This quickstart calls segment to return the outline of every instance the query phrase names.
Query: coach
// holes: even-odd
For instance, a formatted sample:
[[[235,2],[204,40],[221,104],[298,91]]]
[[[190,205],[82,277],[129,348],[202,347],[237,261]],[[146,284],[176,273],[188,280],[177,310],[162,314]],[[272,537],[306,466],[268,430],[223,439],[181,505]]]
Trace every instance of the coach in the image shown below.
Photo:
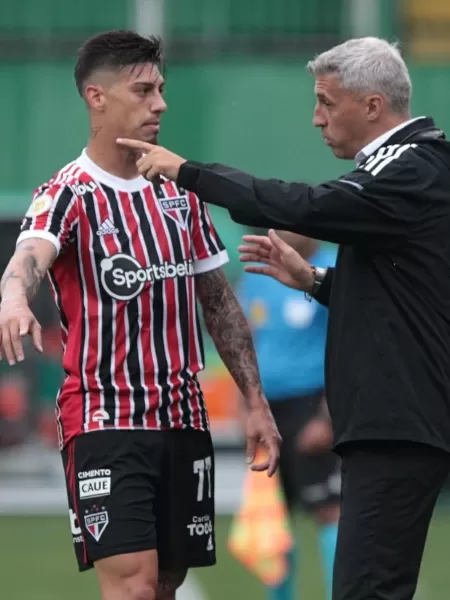
[[[322,54],[307,65],[315,80],[316,103],[313,120],[337,158],[356,160],[356,169],[343,177],[317,186],[261,179],[219,164],[203,164],[187,161],[162,148],[146,146],[147,154],[139,160],[140,172],[150,178],[159,173],[177,180],[180,186],[198,193],[203,200],[227,208],[233,219],[243,224],[289,230],[339,244],[337,267],[324,273],[272,245],[277,236],[252,240],[257,243],[244,251],[269,265],[268,273],[312,294],[330,309],[326,364],[327,396],[334,429],[335,449],[343,458],[342,508],[334,573],[333,600],[411,600],[414,595],[427,533],[435,502],[450,467],[450,145],[430,118],[410,119],[411,82],[408,71],[396,47],[374,37],[350,40]],[[140,142],[122,141],[129,146],[144,149]]]

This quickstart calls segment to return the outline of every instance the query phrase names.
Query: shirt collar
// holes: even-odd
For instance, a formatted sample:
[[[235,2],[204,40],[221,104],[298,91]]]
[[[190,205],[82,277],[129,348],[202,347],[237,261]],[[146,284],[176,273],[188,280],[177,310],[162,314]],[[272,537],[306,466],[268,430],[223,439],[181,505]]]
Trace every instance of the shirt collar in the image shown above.
[[[379,148],[383,146],[387,140],[397,132],[414,122],[426,118],[425,116],[421,116],[409,120],[397,126],[386,132],[368,144],[358,152],[355,158],[356,164],[359,165],[366,158],[367,158],[376,152]]]

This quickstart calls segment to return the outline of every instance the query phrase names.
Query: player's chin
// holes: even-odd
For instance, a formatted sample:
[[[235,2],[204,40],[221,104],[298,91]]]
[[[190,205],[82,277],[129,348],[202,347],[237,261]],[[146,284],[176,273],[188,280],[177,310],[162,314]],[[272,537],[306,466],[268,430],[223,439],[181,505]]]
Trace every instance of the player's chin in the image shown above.
[[[139,137],[142,141],[153,144],[157,144],[158,140],[158,136],[159,132],[153,128],[149,127],[144,127],[140,129],[139,133]]]
[[[158,135],[154,133],[148,134],[150,133],[146,133],[142,134],[142,132],[139,137],[140,140],[147,143],[153,144],[157,144],[158,142]]]

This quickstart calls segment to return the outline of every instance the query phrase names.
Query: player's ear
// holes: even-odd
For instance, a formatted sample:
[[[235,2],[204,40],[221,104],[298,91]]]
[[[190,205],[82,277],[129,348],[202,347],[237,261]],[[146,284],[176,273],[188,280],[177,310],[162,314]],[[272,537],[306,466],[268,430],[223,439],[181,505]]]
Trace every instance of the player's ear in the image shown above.
[[[88,84],[84,90],[84,96],[85,100],[89,107],[97,111],[101,112],[105,110],[106,102],[106,97],[105,92],[102,86],[97,84]]]

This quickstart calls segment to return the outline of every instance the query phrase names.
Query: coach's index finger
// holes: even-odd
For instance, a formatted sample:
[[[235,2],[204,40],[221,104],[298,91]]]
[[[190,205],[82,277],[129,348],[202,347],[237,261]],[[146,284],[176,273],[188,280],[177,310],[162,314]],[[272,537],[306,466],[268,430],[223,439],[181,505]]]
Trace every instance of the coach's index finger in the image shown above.
[[[147,142],[125,138],[117,138],[116,141],[119,145],[125,146],[133,149],[145,152],[150,152],[155,146]]]

